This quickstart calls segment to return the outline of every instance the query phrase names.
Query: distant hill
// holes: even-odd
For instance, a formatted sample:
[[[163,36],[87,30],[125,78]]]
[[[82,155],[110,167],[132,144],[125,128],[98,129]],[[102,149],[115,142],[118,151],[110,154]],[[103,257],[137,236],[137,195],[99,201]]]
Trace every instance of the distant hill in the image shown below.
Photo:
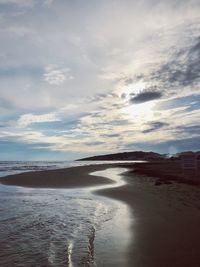
[[[132,152],[127,152],[112,154],[102,155],[90,157],[80,159],[77,161],[95,161],[112,160],[110,161],[119,160],[148,160],[163,159],[164,157],[164,156],[158,153],[152,152],[134,151]]]

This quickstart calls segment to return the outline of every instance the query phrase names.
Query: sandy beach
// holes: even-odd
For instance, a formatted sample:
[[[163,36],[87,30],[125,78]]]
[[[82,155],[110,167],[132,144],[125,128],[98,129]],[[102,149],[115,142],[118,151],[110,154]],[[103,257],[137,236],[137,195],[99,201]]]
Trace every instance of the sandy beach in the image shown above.
[[[182,266],[186,267],[195,266],[200,266],[200,256],[199,252],[200,244],[200,231],[199,227],[200,221],[200,204],[199,206],[200,192],[199,187],[185,184],[180,184],[175,182],[171,184],[164,184],[160,186],[155,186],[156,178],[135,174],[131,172],[123,174],[128,184],[120,188],[115,188],[108,190],[103,190],[97,193],[114,198],[119,199],[129,204],[132,208],[133,214],[136,219],[133,223],[132,228],[132,244],[129,251],[130,266],[145,267],[173,267]]]
[[[102,170],[113,166],[111,163],[106,165],[95,165],[76,167],[61,169],[45,171],[35,171],[22,173],[15,175],[11,175],[1,178],[1,183],[8,185],[15,185],[29,187],[54,188],[66,188],[85,187],[90,186],[101,185],[111,183],[114,181],[101,177],[101,179],[95,176],[89,175],[89,173]]]
[[[131,230],[131,237],[132,243],[129,249],[128,257],[129,259],[129,266],[142,267],[174,267],[178,266],[185,267],[194,267],[200,266],[200,256],[199,252],[200,244],[200,203],[199,205],[200,193],[199,186],[190,185],[177,183],[173,181],[171,184],[162,184],[160,187],[155,185],[156,178],[146,176],[134,172],[131,165],[126,165],[130,170],[123,175],[127,183],[125,186],[97,191],[95,193],[119,200],[128,204],[131,208],[134,219]],[[109,165],[97,165],[78,167],[59,170],[25,173],[1,178],[1,183],[8,185],[16,185],[32,187],[42,187],[63,188],[89,186],[112,183],[109,179],[88,175],[92,172],[106,169],[117,165],[107,164]]]

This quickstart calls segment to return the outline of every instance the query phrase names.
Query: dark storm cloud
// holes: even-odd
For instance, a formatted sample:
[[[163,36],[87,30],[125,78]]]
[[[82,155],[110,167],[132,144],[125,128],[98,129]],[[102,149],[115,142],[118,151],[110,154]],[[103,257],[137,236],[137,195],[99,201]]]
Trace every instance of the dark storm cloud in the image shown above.
[[[159,122],[160,121],[156,122],[153,122],[149,123],[149,128],[148,128],[145,130],[141,132],[143,133],[147,134],[145,133],[150,133],[160,129],[164,127],[169,125],[170,124],[163,122]]]
[[[130,103],[137,104],[138,104],[154,100],[159,99],[164,95],[159,91],[151,90],[145,90],[135,95],[133,94],[129,95],[131,96],[130,101]]]

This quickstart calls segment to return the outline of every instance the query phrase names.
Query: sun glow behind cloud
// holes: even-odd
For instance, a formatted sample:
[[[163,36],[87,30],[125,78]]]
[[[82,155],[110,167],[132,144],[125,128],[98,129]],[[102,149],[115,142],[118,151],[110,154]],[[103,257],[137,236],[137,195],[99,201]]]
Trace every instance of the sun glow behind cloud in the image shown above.
[[[1,0],[0,5],[0,34],[0,134],[1,158],[9,154],[5,152],[16,148],[20,147],[21,159],[26,150],[30,159],[33,149],[36,158],[43,152],[51,158],[55,152],[62,152],[61,157],[79,157],[79,151],[83,154],[104,153],[135,149],[151,149],[164,152],[170,147],[174,147],[176,151],[184,149],[199,149],[200,83],[199,71],[200,63],[200,21],[199,17],[200,7],[199,1],[166,1],[146,0],[141,2],[135,1],[95,1],[43,1],[31,0],[25,1],[11,0],[7,1]]]
[[[155,105],[155,103],[153,102],[147,102],[149,103],[134,104],[124,108],[122,111],[123,112],[127,113],[128,117],[129,117],[130,121],[132,121],[136,123],[138,123],[138,127],[144,123],[145,123],[149,121],[153,121],[155,119],[154,115],[154,111],[153,109]]]

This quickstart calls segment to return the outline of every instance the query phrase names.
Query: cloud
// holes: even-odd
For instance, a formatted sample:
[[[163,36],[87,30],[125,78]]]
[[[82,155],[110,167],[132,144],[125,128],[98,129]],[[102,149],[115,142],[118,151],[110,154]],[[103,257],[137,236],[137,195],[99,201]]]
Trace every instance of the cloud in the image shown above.
[[[184,125],[186,126],[181,125],[183,126],[178,126],[176,129],[176,130],[178,134],[185,134],[189,135],[188,134],[192,136],[196,135],[199,136],[200,130],[200,125]]]
[[[103,137],[108,138],[120,137],[120,134],[102,134]]]
[[[13,109],[14,107],[11,102],[4,99],[5,98],[0,98],[0,107],[2,108],[9,109]]]
[[[162,122],[156,121],[158,122],[150,122],[149,125],[150,127],[142,131],[142,133],[150,133],[158,130],[164,127],[169,125],[168,123]]]
[[[113,1],[83,1],[21,0],[0,0],[1,11],[0,16],[0,102],[1,108],[0,125],[6,125],[0,129],[7,132],[2,138],[24,143],[26,147],[44,147],[50,151],[82,151],[86,153],[97,153],[95,145],[99,142],[98,151],[108,152],[119,149],[126,149],[126,145],[132,142],[139,143],[144,139],[150,144],[158,140],[163,141],[175,140],[179,137],[188,138],[192,132],[197,135],[198,130],[196,126],[199,120],[199,71],[199,50],[200,46],[199,31],[200,21],[199,17],[200,5],[198,0],[182,1],[161,1],[155,0],[133,1],[128,0],[116,1],[113,9]],[[185,129],[180,128],[184,122]]]
[[[125,77],[124,83],[125,85],[129,85],[134,83],[134,79],[129,77],[127,77],[126,79]]]
[[[158,110],[166,110],[175,109],[181,107],[183,107],[186,111],[190,112],[191,111],[200,109],[200,94],[192,94],[185,96],[181,97],[177,97],[167,100],[161,102],[156,104],[155,108]]]
[[[104,142],[101,142],[98,141],[94,142],[85,142],[84,145],[89,146],[95,146],[104,145]]]
[[[50,7],[53,3],[55,0],[44,0],[44,5]]]
[[[138,104],[154,100],[160,99],[163,95],[160,91],[150,90],[143,90],[143,91],[135,95],[134,93],[133,97],[131,93],[130,103],[133,104]]]
[[[20,7],[30,7],[31,5],[31,8],[34,4],[35,0],[0,0],[0,4],[5,5],[12,4],[16,5]]]
[[[138,150],[151,151],[149,150],[157,151],[161,153],[169,153],[171,154],[172,149],[174,154],[182,151],[199,151],[200,149],[200,137],[198,136],[199,137],[187,138],[179,138],[168,140],[163,140],[159,142],[139,142],[131,143],[126,145],[126,149],[132,150],[133,149]]]
[[[170,82],[177,82],[181,85],[183,86],[187,86],[199,81],[200,77],[200,71],[199,73],[200,65],[200,37],[194,39],[192,44],[190,48],[182,53],[184,55],[180,55],[177,59],[177,68],[170,76]],[[185,58],[185,61],[180,59],[182,59],[182,57]]]
[[[73,76],[71,75],[69,75],[69,70],[68,68],[60,69],[53,66],[50,66],[46,67],[46,73],[44,74],[44,78],[46,82],[47,82],[51,85],[60,85],[65,82],[65,80],[69,79],[73,79]]]
[[[44,6],[51,6],[52,4],[55,0],[38,0],[40,1],[36,0],[0,0],[0,5],[14,5],[19,7],[20,8],[34,7],[37,3],[37,2],[41,1],[42,2]]]
[[[17,122],[17,125],[20,127],[25,127],[29,125],[34,123],[51,122],[60,121],[60,120],[55,114],[51,113],[47,114],[39,115],[28,114],[25,114],[20,117]]]
[[[162,88],[162,92],[165,93],[165,96],[170,96],[183,94],[188,91],[195,91],[196,87],[199,86],[200,79],[200,75],[199,71],[200,67],[200,40],[199,33],[197,37],[196,35],[200,28],[200,26],[198,23],[194,25],[189,24],[187,25],[183,24],[182,27],[184,30],[185,35],[180,33],[181,32],[177,33],[183,40],[181,44],[179,40],[170,48],[167,49],[171,52],[166,52],[166,56],[162,55],[161,59],[157,63],[156,61],[149,64],[148,69],[141,74],[141,78],[145,83],[149,83],[154,84]],[[174,32],[174,36],[177,29],[175,27]],[[191,32],[196,32],[196,34],[192,35]],[[175,42],[175,38],[171,39]]]

